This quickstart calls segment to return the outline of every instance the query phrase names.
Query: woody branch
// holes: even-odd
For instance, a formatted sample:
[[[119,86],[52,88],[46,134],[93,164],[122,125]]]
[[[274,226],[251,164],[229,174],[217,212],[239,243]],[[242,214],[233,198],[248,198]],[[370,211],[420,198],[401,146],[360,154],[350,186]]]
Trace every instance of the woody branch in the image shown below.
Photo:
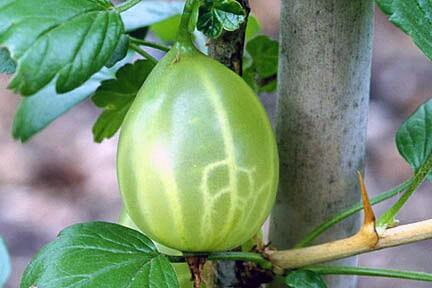
[[[363,224],[358,233],[353,236],[343,239],[318,245],[302,248],[280,251],[272,251],[268,252],[267,257],[275,267],[283,269],[293,269],[352,256],[386,248],[398,246],[428,239],[432,239],[432,219],[404,225],[386,230],[380,234],[375,230],[375,216],[368,198],[363,179],[359,173],[359,178],[365,215]]]

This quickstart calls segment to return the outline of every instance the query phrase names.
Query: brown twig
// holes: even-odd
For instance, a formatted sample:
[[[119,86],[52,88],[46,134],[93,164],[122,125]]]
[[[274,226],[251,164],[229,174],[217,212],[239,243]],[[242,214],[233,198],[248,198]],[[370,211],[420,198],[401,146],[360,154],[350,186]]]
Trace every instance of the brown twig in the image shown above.
[[[201,286],[202,281],[201,274],[202,272],[207,259],[206,257],[196,256],[189,256],[185,258],[187,262],[192,275],[192,279],[191,279],[194,283],[194,288],[200,288]]]
[[[237,74],[242,75],[243,69],[243,54],[245,42],[245,35],[248,18],[250,11],[249,0],[237,0],[243,7],[246,12],[246,16],[245,20],[242,24],[238,30],[232,31],[224,31],[221,36],[216,39],[210,39],[208,44],[209,54],[211,57],[217,60],[232,70]]]

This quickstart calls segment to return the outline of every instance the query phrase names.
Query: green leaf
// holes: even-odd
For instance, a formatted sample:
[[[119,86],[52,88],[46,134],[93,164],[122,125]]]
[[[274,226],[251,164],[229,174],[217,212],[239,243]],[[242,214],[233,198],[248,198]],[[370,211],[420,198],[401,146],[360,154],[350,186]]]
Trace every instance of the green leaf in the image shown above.
[[[432,1],[416,0],[377,0],[378,5],[380,6],[384,13],[389,14],[389,20],[405,32],[406,34],[410,35],[415,44],[417,45],[428,58],[432,60]]]
[[[127,31],[130,31],[155,24],[177,15],[181,15],[183,10],[184,4],[183,2],[175,1],[168,2],[158,0],[160,1],[144,1],[121,14],[122,19],[125,25]],[[177,30],[176,26],[173,30]]]
[[[394,0],[376,0],[377,3],[380,8],[386,15],[390,15],[392,12],[392,5]]]
[[[6,244],[2,238],[0,236],[0,287],[4,286],[11,272],[10,259],[6,246]]]
[[[201,31],[207,36],[213,38],[219,37],[223,30],[232,31],[237,30],[240,26],[245,20],[246,15],[244,10],[240,3],[234,0],[216,0],[212,1],[206,0],[199,10],[199,18],[197,24],[197,28]]]
[[[423,272],[407,271],[385,269],[381,269],[361,267],[341,266],[336,266],[318,265],[316,266],[307,267],[308,270],[312,271],[321,275],[352,275],[363,276],[382,277],[404,279],[421,281],[432,282],[432,274]]]
[[[132,103],[145,80],[154,67],[154,63],[147,60],[140,60],[134,63],[126,65],[117,72],[116,79],[104,81],[92,98],[93,102],[99,107],[104,109],[93,128],[94,140],[100,143],[106,138],[111,138],[119,129]]]
[[[416,173],[432,153],[432,99],[430,99],[418,108],[402,125],[396,133],[396,142],[399,152]],[[428,178],[432,182],[432,173],[429,173]]]
[[[150,26],[150,31],[152,32],[159,38],[163,41],[169,43],[175,42],[177,38],[177,33],[181,18],[180,14],[175,16],[171,17],[160,22],[154,24]]]
[[[278,54],[279,46],[278,42],[264,35],[259,35],[247,42],[246,47],[245,62],[243,74],[244,79],[257,93],[262,92],[272,92],[276,90],[277,81],[278,59]]]
[[[113,6],[109,0],[44,0],[42,5],[39,0],[3,0],[0,5],[0,44],[8,47],[13,59],[18,63],[16,74],[8,87],[24,95],[33,95],[56,78],[56,92],[63,93],[71,91],[80,86],[103,67],[111,57],[124,30],[123,24],[119,14],[114,10]]]
[[[24,273],[20,288],[36,287],[51,288],[66,287],[87,288],[114,287],[147,288],[174,288],[179,287],[175,272],[167,258],[159,253],[150,239],[137,231],[116,224],[99,222],[74,225],[62,231],[56,240],[43,248],[33,259]]]
[[[203,13],[199,18],[197,24],[197,29],[202,32],[203,32],[203,34],[210,38],[216,38],[220,36],[222,34],[223,30],[223,26],[221,22],[219,21],[214,13],[210,13],[200,12]]]
[[[228,31],[233,31],[238,29],[245,19],[245,12],[243,8],[240,3],[235,0],[217,0],[212,2],[213,4],[212,11],[216,16],[218,20],[222,23],[224,29]]]
[[[278,42],[264,35],[261,35],[254,38],[247,43],[246,49],[252,59],[255,66],[260,77],[265,78],[276,74],[278,66],[278,60],[279,46]]]
[[[128,52],[129,46],[129,38],[127,35],[123,34],[120,38],[116,48],[113,54],[110,59],[105,65],[105,66],[109,68],[113,67],[116,63],[120,61],[126,57]]]
[[[13,74],[16,70],[16,64],[12,58],[11,57],[9,52],[6,48],[2,47],[1,49],[0,47],[0,73],[11,74]]]
[[[242,76],[246,83],[257,93],[261,92],[260,91],[260,85],[258,84],[259,80],[258,76],[257,75],[256,67],[254,65],[250,65],[248,66],[244,65],[243,75]],[[247,59],[245,54],[244,60],[245,59]],[[244,63],[246,62],[245,60]]]
[[[187,263],[172,263],[177,276],[178,281],[181,288],[192,288],[193,284],[191,280],[191,274]],[[123,208],[120,215],[119,224],[124,226],[135,230],[140,231],[139,229],[132,220],[129,216],[125,209]],[[181,256],[182,254],[180,251],[169,248],[155,242],[154,243],[158,251],[166,255],[172,255]]]
[[[306,270],[298,270],[290,273],[286,276],[285,280],[285,284],[290,288],[326,288],[327,286],[323,280],[321,279],[320,275],[314,272]]]
[[[97,88],[103,80],[114,78],[116,71],[126,63],[130,57],[127,57],[110,69],[104,68],[99,72],[94,75],[80,87],[70,92],[63,94],[58,94],[55,90],[54,80],[46,87],[31,97],[23,97],[15,115],[12,131],[13,137],[24,142],[31,138],[31,137],[45,128],[56,119],[87,98],[96,91]]]
[[[261,26],[258,21],[257,18],[252,15],[249,15],[246,29],[246,33],[245,37],[247,41],[248,41],[259,34],[261,31]]]

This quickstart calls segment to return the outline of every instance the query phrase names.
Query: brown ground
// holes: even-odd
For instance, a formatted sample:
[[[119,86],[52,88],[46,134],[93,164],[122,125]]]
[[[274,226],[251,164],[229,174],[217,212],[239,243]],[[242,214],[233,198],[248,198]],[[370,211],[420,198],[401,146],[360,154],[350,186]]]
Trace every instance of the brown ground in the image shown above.
[[[25,145],[13,141],[10,135],[11,124],[18,97],[6,91],[7,77],[1,75],[0,80],[0,158],[0,234],[6,238],[12,255],[13,265],[13,274],[7,288],[18,287],[19,278],[30,257],[45,243],[52,240],[59,230],[73,223],[94,220],[116,221],[120,207],[115,172],[115,139],[99,144],[92,143],[91,127],[99,112],[88,103],[83,103]],[[409,177],[410,171],[395,149],[394,134],[401,122],[421,103],[428,99],[432,93],[432,65],[419,51],[406,36],[389,24],[382,15],[377,14],[376,25],[369,130],[366,179],[369,191],[373,194],[383,191]],[[431,242],[427,241],[402,248],[395,248],[361,257],[361,264],[376,267],[387,267],[431,272]],[[400,216],[402,223],[432,218],[430,186],[425,185],[415,196],[404,209]],[[431,287],[431,284],[397,280],[361,278],[360,287],[391,287],[395,288],[410,287]],[[266,10],[266,32],[276,35],[278,9],[276,4],[272,9]],[[271,114],[274,109],[274,95],[264,96],[264,101]],[[266,1],[256,1],[255,7],[264,6]]]

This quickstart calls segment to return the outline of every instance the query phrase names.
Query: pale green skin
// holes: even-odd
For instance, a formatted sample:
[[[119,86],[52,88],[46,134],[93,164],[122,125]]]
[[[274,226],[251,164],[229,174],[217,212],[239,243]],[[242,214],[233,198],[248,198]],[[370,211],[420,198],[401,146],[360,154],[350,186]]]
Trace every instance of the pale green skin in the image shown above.
[[[123,199],[130,216],[141,231],[157,242],[169,247],[186,252],[204,252],[229,250],[247,241],[258,231],[269,214],[275,200],[278,178],[278,157],[274,134],[269,119],[257,96],[239,76],[221,64],[193,49],[179,53],[175,47],[169,52],[148,77],[126,117],[121,132],[118,150],[118,177]]]

